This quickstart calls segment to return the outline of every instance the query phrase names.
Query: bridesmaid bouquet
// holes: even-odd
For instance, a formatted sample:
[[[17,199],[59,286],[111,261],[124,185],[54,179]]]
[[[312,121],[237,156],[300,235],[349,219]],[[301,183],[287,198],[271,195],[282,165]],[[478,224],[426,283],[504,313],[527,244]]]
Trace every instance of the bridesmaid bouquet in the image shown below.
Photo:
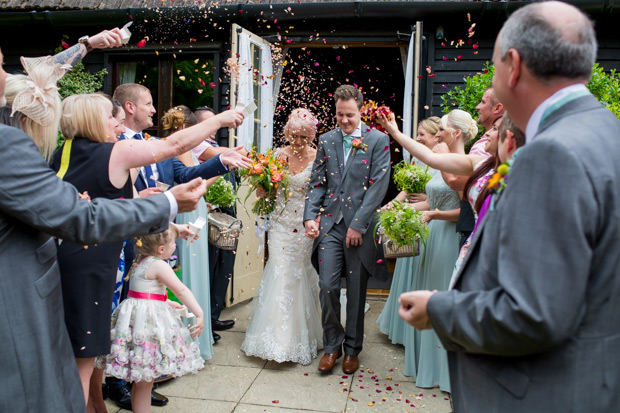
[[[268,215],[274,211],[276,206],[276,197],[278,188],[281,188],[286,201],[288,197],[287,191],[289,179],[288,166],[285,161],[277,156],[275,151],[272,148],[267,150],[264,154],[258,153],[254,150],[250,151],[248,157],[253,160],[250,169],[239,169],[239,173],[242,178],[247,181],[250,187],[250,191],[245,199],[246,201],[250,194],[260,188],[269,193],[265,198],[257,198],[254,204],[252,210],[257,216],[264,216]]]
[[[423,169],[419,166],[403,161],[402,161],[393,167],[394,171],[393,177],[398,189],[409,193],[423,193],[425,190],[426,183],[432,178],[427,167]]]
[[[378,115],[384,115],[389,117],[393,113],[389,107],[385,105],[378,105],[374,100],[369,100],[365,102],[361,109],[361,117],[365,124],[369,125],[372,128],[376,129],[385,133],[385,129],[376,121]]]
[[[237,195],[232,183],[220,176],[213,184],[208,187],[204,196],[206,202],[210,204],[215,208],[221,208],[230,206],[235,202]]]
[[[395,245],[402,246],[413,245],[419,238],[424,244],[428,237],[430,232],[427,225],[424,221],[422,212],[402,202],[393,201],[393,207],[389,209],[383,210],[378,213],[378,221],[377,226],[381,226],[384,232]]]

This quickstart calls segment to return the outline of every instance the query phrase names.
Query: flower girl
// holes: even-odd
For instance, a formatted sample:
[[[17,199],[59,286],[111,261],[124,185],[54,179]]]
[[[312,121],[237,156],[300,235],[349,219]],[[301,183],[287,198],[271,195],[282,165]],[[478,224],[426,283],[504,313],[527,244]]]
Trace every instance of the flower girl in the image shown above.
[[[155,379],[164,375],[176,377],[189,373],[195,373],[204,367],[204,360],[200,357],[198,345],[191,338],[201,335],[204,325],[204,315],[193,294],[177,277],[167,262],[175,250],[175,241],[178,236],[178,230],[172,226],[164,232],[140,237],[136,242],[136,257],[131,271],[128,297],[119,306],[112,315],[111,326],[111,354],[98,359],[98,367],[105,368],[105,374],[132,382],[132,406],[134,412],[149,412],[151,403],[151,390]],[[196,318],[196,324],[188,329],[182,322],[180,317],[186,308],[167,299],[166,286],[189,308]]]

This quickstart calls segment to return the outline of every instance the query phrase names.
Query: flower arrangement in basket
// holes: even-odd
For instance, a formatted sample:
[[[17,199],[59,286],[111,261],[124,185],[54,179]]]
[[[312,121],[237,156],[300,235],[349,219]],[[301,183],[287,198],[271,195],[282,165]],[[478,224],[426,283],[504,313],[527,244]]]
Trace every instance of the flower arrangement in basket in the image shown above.
[[[428,167],[424,168],[414,164],[403,161],[401,161],[393,167],[394,172],[393,177],[395,183],[400,191],[404,191],[408,193],[424,193],[427,182],[432,178],[428,171]]]
[[[221,249],[230,250],[235,250],[237,247],[239,237],[242,231],[242,222],[238,219],[224,213],[218,212],[213,212],[208,214],[208,239],[210,243]]]
[[[206,202],[210,204],[214,208],[224,208],[230,206],[236,201],[237,193],[232,183],[223,177],[220,177],[208,187],[204,196]]]
[[[361,109],[361,117],[364,123],[371,127],[380,131],[385,132],[385,129],[379,124],[376,121],[378,115],[384,115],[388,117],[392,115],[393,113],[389,107],[385,105],[378,105],[374,100],[369,100],[364,103]]]
[[[393,201],[391,208],[383,210],[378,213],[378,222],[375,229],[380,235],[383,246],[384,254],[386,258],[395,258],[413,256],[419,254],[419,242],[425,243],[430,233],[427,225],[424,221],[422,212],[405,203],[397,201]]]
[[[278,189],[281,189],[286,201],[288,197],[288,187],[289,177],[288,166],[285,160],[278,157],[275,150],[270,147],[264,154],[258,153],[254,150],[250,151],[248,157],[253,160],[250,169],[239,169],[239,175],[248,182],[250,189],[244,201],[254,192],[260,187],[269,194],[265,197],[259,197],[254,203],[252,210],[257,216],[265,216],[270,214],[276,209],[276,197]]]

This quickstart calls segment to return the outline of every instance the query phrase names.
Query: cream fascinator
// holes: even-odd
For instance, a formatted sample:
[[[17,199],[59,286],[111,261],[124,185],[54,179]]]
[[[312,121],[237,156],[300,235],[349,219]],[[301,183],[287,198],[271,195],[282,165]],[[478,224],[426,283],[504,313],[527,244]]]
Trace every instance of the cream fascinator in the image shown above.
[[[57,99],[58,93],[57,81],[64,76],[67,71],[71,69],[71,65],[63,65],[54,62],[51,56],[30,58],[21,57],[21,62],[29,78],[26,83],[28,87],[16,95],[12,103],[12,111],[11,116],[17,111],[24,114],[35,122],[43,126],[49,126],[54,122],[55,116],[53,108],[53,102]]]

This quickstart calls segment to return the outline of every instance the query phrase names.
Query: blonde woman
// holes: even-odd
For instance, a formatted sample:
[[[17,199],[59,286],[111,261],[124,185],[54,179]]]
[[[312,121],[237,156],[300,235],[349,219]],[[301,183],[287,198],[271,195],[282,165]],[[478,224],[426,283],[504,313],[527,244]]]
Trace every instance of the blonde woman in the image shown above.
[[[431,172],[432,178],[426,185],[427,201],[415,204],[416,208],[424,210],[424,218],[429,224],[430,235],[425,244],[420,246],[420,255],[412,259],[413,275],[409,290],[447,290],[459,249],[459,238],[456,232],[456,223],[460,210],[460,195],[451,189],[444,180],[439,170],[435,169]],[[428,388],[439,386],[441,390],[450,392],[450,385],[446,352],[433,330],[419,332],[407,327],[404,334],[405,357],[405,375],[415,377],[417,387]],[[477,130],[477,126],[470,115],[460,110],[455,110],[442,118],[436,137],[448,146],[450,153],[464,155],[464,143],[473,138]],[[400,132],[393,121],[383,117],[382,123],[393,138],[414,155],[427,164],[432,156],[425,157],[424,153],[434,155],[432,150],[414,141]]]
[[[159,159],[167,159],[187,151],[210,135],[221,126],[236,126],[242,122],[243,115],[235,111],[224,112],[220,117],[177,133],[164,140],[152,140],[144,141],[128,140],[116,142],[111,100],[99,94],[69,96],[62,104],[61,131],[66,141],[53,155],[51,165],[61,178],[71,183],[81,192],[87,192],[92,199],[100,197],[111,199],[133,197],[133,181],[129,174],[136,175],[135,168],[153,163],[155,155]],[[110,351],[109,333],[110,311],[118,261],[123,241],[100,244],[86,248],[82,245],[66,241],[59,244],[58,259],[60,268],[66,324],[72,344],[85,397],[89,395],[89,382],[93,369],[95,356],[106,354]],[[137,216],[127,219],[141,219]]]
[[[393,344],[404,344],[405,332],[408,328],[407,324],[398,314],[398,310],[400,306],[398,299],[401,293],[410,291],[414,275],[414,257],[397,258],[388,298],[381,313],[377,319],[380,331],[388,336]],[[432,117],[423,120],[419,123],[417,131],[416,141],[420,143],[431,150],[438,142],[436,135],[439,130],[440,124],[440,117]],[[395,198],[396,201],[402,202],[406,201],[413,203],[427,201],[427,194],[412,194],[402,191]],[[382,208],[389,208],[392,202],[390,202]],[[422,209],[421,205],[417,204],[420,211]]]
[[[254,298],[250,320],[241,349],[248,355],[278,362],[293,362],[305,365],[310,364],[322,347],[322,335],[321,315],[318,292],[318,275],[310,261],[313,241],[304,235],[303,214],[307,188],[316,151],[311,145],[315,138],[317,120],[307,109],[294,109],[284,129],[284,134],[289,144],[277,151],[279,155],[287,160],[290,176],[288,201],[279,191],[276,199],[278,206],[272,217],[269,233],[269,247],[270,257],[265,267],[262,279],[257,294]],[[266,196],[265,192],[256,195]]]

